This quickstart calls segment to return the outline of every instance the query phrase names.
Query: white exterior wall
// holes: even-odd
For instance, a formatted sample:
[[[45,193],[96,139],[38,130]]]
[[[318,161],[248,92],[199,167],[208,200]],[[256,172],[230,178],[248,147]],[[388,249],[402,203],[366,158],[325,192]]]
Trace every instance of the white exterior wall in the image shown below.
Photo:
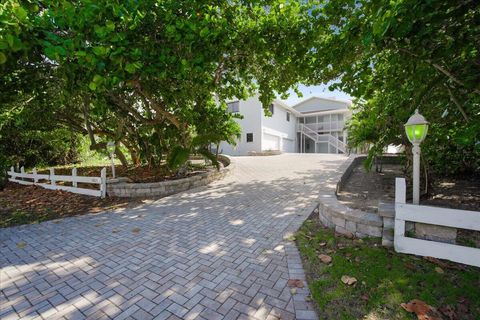
[[[265,115],[262,109],[262,130],[263,134],[262,145],[262,150],[266,150],[273,149],[271,139],[278,139],[277,150],[280,150],[284,152],[295,152],[296,128],[296,117],[292,112],[288,111],[279,104],[274,102],[274,112],[271,117],[265,116]],[[287,121],[287,112],[290,113],[290,121]]]
[[[274,112],[272,116],[266,116],[257,95],[246,100],[239,102],[239,111],[243,118],[235,120],[239,123],[242,130],[241,136],[236,146],[232,146],[224,142],[220,144],[219,152],[230,155],[247,155],[251,152],[259,152],[269,150],[279,150],[283,152],[317,152],[338,153],[337,149],[334,146],[337,142],[330,143],[309,141],[310,148],[303,147],[299,146],[297,131],[297,125],[299,117],[315,117],[315,124],[309,125],[311,129],[317,131],[321,135],[329,134],[334,138],[338,138],[343,132],[344,142],[347,140],[347,133],[339,127],[333,128],[330,124],[327,130],[319,130],[315,125],[321,126],[317,121],[317,115],[328,115],[326,122],[331,123],[330,114],[342,114],[345,122],[351,115],[351,111],[347,109],[352,102],[315,97],[306,100],[296,105],[292,108],[279,101],[274,101]],[[253,133],[253,142],[246,142],[247,133]],[[290,114],[290,121],[285,120],[288,111]],[[308,139],[302,139],[300,144],[305,144]]]
[[[235,147],[225,142],[221,142],[219,150],[220,152],[228,155],[247,155],[251,151],[260,152],[262,149],[261,142],[262,144],[262,115],[263,111],[261,103],[257,97],[251,97],[246,100],[240,100],[240,113],[243,117],[243,119],[236,119],[237,123],[241,126],[242,131],[241,136]],[[246,137],[247,133],[253,133],[253,142],[246,142]]]

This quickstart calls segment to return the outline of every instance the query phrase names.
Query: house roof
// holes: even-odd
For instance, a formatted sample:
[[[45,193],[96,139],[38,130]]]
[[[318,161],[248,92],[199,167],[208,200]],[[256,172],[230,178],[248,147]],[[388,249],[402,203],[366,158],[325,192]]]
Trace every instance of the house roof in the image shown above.
[[[332,97],[323,97],[315,95],[303,100],[292,106],[294,109],[308,101],[313,100],[320,100],[334,102],[338,102],[346,104],[348,108],[352,103],[352,101],[347,99],[343,99]]]
[[[297,116],[301,115],[301,112],[298,111],[289,106],[285,103],[282,101],[278,99],[276,99],[272,102],[282,107],[288,111],[296,115]]]

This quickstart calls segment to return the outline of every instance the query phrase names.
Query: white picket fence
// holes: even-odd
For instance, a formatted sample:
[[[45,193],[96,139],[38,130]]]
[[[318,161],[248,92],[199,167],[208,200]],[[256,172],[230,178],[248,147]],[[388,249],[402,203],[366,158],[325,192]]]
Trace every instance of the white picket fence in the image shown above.
[[[398,252],[445,259],[461,263],[480,267],[480,249],[451,244],[406,237],[405,236],[405,222],[408,221],[450,227],[480,231],[480,212],[474,211],[460,210],[418,205],[406,204],[406,183],[404,178],[396,178],[395,203],[395,215],[394,248]]]
[[[16,172],[12,166],[7,173],[9,176],[9,181],[25,185],[36,185],[47,189],[56,190],[63,190],[69,192],[105,198],[106,194],[106,168],[103,168],[100,172],[100,177],[77,176],[77,168],[72,168],[72,175],[56,175],[53,167],[49,169],[49,174],[38,174],[36,169],[34,168],[32,173],[26,173],[23,166],[21,167],[20,172]],[[99,184],[99,190],[78,187],[78,183]],[[57,184],[57,182],[70,182],[73,186],[66,186],[61,184]]]

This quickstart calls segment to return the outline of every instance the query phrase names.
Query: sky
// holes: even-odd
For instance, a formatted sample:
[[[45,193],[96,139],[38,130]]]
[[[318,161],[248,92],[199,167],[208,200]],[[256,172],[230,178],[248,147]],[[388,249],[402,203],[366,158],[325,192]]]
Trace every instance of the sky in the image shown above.
[[[318,96],[330,98],[333,97],[341,99],[352,99],[352,97],[345,93],[341,91],[336,90],[331,92],[328,88],[328,85],[323,84],[316,86],[311,86],[299,85],[299,89],[303,96],[302,98],[298,97],[296,93],[292,90],[289,91],[290,95],[288,99],[282,101],[286,103],[287,105],[291,106],[295,104],[312,96]]]

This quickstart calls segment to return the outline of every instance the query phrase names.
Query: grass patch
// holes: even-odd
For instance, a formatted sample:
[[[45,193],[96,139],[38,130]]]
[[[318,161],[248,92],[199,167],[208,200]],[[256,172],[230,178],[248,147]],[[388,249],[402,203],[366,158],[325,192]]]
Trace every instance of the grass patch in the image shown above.
[[[296,241],[302,257],[313,299],[318,305],[319,319],[417,319],[415,315],[407,313],[399,305],[414,299],[419,299],[437,308],[448,306],[455,308],[458,319],[480,319],[480,269],[450,264],[453,268],[438,269],[438,265],[419,257],[397,253],[390,249],[381,247],[379,239],[350,239],[335,236],[332,230],[324,228],[315,221],[308,219],[296,235]],[[355,286],[347,286],[340,281],[343,275],[354,277],[358,280]],[[332,257],[332,263],[326,266],[318,258],[318,254],[326,254]]]
[[[0,228],[2,228],[19,225],[29,224],[33,224],[55,219],[59,218],[62,216],[52,210],[47,209],[42,212],[31,212],[20,210],[16,210],[8,214],[4,214],[0,215]]]

